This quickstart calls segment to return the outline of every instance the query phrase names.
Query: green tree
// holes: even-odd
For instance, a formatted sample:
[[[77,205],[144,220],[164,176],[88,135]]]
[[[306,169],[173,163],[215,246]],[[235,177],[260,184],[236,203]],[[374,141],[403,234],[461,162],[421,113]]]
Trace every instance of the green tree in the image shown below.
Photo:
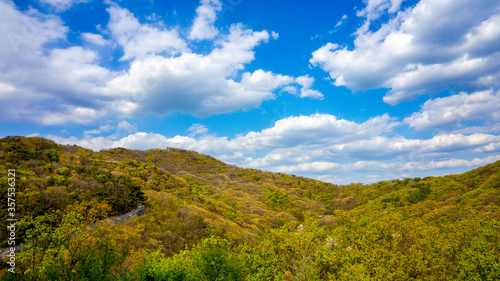
[[[113,239],[111,222],[101,221],[111,209],[108,205],[94,200],[70,206],[67,212],[63,215],[57,211],[50,214],[39,216],[33,219],[23,220],[20,224],[27,228],[25,240],[30,244],[25,244],[18,258],[20,267],[17,274],[7,276],[12,280],[116,280],[121,273],[119,269],[121,264],[127,256],[128,252],[127,248],[118,246],[118,241]]]
[[[195,280],[210,281],[234,281],[241,280],[240,263],[238,258],[232,250],[232,246],[230,242],[224,239],[213,237],[205,239],[192,250],[191,261],[192,270],[190,274]]]

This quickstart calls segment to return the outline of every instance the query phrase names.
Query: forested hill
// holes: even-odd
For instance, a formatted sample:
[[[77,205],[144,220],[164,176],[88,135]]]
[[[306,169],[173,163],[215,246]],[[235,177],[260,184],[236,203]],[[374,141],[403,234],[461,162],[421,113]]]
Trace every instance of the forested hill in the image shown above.
[[[459,279],[470,280],[495,280],[500,278],[500,161],[459,175],[386,181],[368,185],[354,184],[340,186],[297,176],[240,168],[221,162],[210,156],[173,148],[142,151],[117,148],[96,152],[76,146],[59,145],[50,140],[36,137],[8,137],[0,140],[1,194],[7,203],[8,169],[16,169],[16,193],[17,243],[44,241],[18,255],[18,275],[6,274],[5,280],[371,280],[406,280],[410,279],[441,280]],[[146,214],[121,224],[89,229],[88,224],[135,209],[140,204],[146,204]],[[8,221],[7,204],[0,204],[1,220]],[[7,246],[8,231],[3,227],[0,234],[3,248]]]

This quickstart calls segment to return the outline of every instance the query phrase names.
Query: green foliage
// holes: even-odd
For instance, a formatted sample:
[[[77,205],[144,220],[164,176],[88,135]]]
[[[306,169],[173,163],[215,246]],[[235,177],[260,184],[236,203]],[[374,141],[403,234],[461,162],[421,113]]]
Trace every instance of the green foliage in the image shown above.
[[[289,195],[276,189],[271,188],[267,188],[263,190],[265,193],[261,200],[265,202],[265,203],[273,209],[278,211],[285,210],[291,207],[292,207],[293,203]]]
[[[240,264],[238,258],[231,250],[232,245],[228,240],[212,237],[204,240],[192,250],[190,254],[192,270],[190,273],[194,280],[211,281],[234,281],[241,280],[240,274]]]
[[[27,228],[25,240],[30,243],[24,245],[23,250],[18,256],[18,266],[16,275],[7,275],[12,280],[116,280],[118,276],[116,268],[122,264],[128,253],[126,248],[117,246],[117,241],[110,236],[108,232],[110,226],[97,220],[106,215],[110,208],[105,204],[101,204],[96,201],[72,206],[70,211],[64,215],[58,212],[40,216],[32,220],[24,220],[20,222],[21,227]]]
[[[429,195],[431,190],[429,184],[421,183],[419,183],[414,186],[415,190],[411,190],[408,197],[408,201],[413,204],[417,203],[424,200]]]
[[[17,235],[23,243],[31,243],[19,257],[21,274],[3,277],[18,280],[451,280],[498,280],[500,259],[500,161],[459,175],[384,181],[368,185],[357,183],[339,186],[297,176],[239,168],[220,162],[209,156],[172,148],[142,151],[119,148],[97,152],[73,146],[62,146],[41,138],[8,137],[0,140],[0,169],[16,168],[16,216],[19,221]],[[114,226],[102,221],[109,215],[119,215],[136,208],[138,204],[146,204],[146,211],[144,215]],[[0,196],[6,199],[7,181],[5,175],[0,175]],[[7,214],[5,205],[0,205],[0,219],[6,221]],[[7,231],[2,228],[0,236],[6,242]]]
[[[139,271],[139,275],[140,281],[177,281],[192,280],[188,275],[188,267],[183,257],[179,255],[174,257],[167,260],[164,256],[160,251],[160,249],[150,253],[145,256],[144,264],[140,266]]]
[[[140,280],[149,281],[184,281],[196,280],[207,281],[233,281],[242,280],[241,276],[239,260],[237,256],[232,251],[232,246],[230,242],[226,240],[212,237],[205,239],[195,247],[189,251],[185,251],[166,260],[163,255],[159,250],[149,253],[145,258],[144,264],[139,270]]]
[[[243,273],[245,276],[245,280],[252,281],[275,281],[282,280],[284,275],[286,263],[283,257],[276,255],[274,251],[263,247],[250,245],[251,244],[243,244],[239,249],[239,256],[241,260]]]
[[[500,230],[500,222],[497,220],[492,220],[488,218],[479,218],[472,224],[473,228],[469,228],[466,232],[470,233],[472,237],[468,237],[469,239],[464,241],[466,244],[463,250],[459,253],[458,262],[458,280],[500,280],[500,236],[498,233]]]

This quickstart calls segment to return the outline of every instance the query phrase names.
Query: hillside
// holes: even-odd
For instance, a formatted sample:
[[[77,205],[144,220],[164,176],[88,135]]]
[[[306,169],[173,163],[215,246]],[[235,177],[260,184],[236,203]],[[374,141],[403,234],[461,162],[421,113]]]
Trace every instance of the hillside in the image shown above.
[[[5,273],[4,280],[371,280],[405,280],[414,279],[437,280],[459,279],[470,280],[494,280],[500,278],[500,161],[459,175],[386,181],[368,185],[354,184],[341,186],[296,176],[235,167],[198,153],[171,148],[141,151],[118,148],[96,152],[76,146],[63,146],[42,138],[8,137],[0,140],[1,194],[7,203],[8,169],[16,169],[16,243],[29,242],[36,245],[17,255],[17,275]],[[141,204],[146,206],[145,214],[118,225],[108,224],[102,219],[129,211]],[[7,247],[8,233],[5,227],[0,232],[3,249]],[[5,223],[8,219],[7,204],[1,204],[1,218]],[[98,222],[100,227],[89,227]]]

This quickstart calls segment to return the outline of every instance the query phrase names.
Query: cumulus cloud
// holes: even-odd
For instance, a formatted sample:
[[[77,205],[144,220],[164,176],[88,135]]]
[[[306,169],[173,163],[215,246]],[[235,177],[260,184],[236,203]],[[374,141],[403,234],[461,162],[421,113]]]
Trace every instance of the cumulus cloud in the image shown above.
[[[340,119],[328,114],[314,114],[309,116],[298,116],[285,118],[277,121],[272,127],[256,132],[251,132],[230,139],[224,136],[207,135],[208,129],[202,124],[193,124],[188,130],[189,136],[179,135],[169,138],[160,134],[139,132],[120,138],[115,134],[108,137],[91,137],[87,135],[80,139],[48,136],[60,143],[76,144],[96,150],[113,147],[123,147],[133,149],[142,149],[176,147],[208,154],[233,164],[241,166],[302,175],[322,179],[330,179],[337,183],[347,183],[354,179],[366,182],[374,181],[373,174],[380,175],[376,180],[426,175],[436,169],[463,169],[486,164],[500,159],[500,155],[491,155],[500,148],[500,136],[485,134],[476,134],[466,135],[453,133],[438,135],[428,139],[409,139],[399,136],[388,136],[398,123],[386,115],[376,117],[361,123]],[[463,153],[476,156],[460,158],[455,157]],[[346,173],[352,176],[346,178]]]
[[[48,15],[44,15],[33,9],[30,9],[24,12],[19,11],[13,2],[9,1],[0,1],[0,8],[2,11],[2,16],[0,19],[0,29],[2,36],[2,40],[0,40],[0,46],[2,50],[0,53],[0,70],[4,71],[14,67],[25,66],[38,58],[41,47],[48,42],[53,42],[59,39],[64,39],[68,30],[59,17]]]
[[[267,148],[276,148],[312,144],[331,144],[344,142],[349,140],[382,134],[390,131],[399,124],[394,119],[387,115],[374,117],[363,123],[358,123],[343,119],[339,119],[332,115],[328,114],[315,114],[308,116],[289,117],[276,121],[273,127],[265,129],[260,132],[250,132],[244,136],[240,136],[235,139],[238,143],[247,149],[255,150]]]
[[[87,33],[82,33],[81,35],[84,40],[86,40],[86,41],[96,45],[103,46],[110,45],[110,43],[107,39],[106,41],[101,34]]]
[[[457,95],[447,97],[432,99],[425,102],[419,112],[414,113],[409,117],[405,118],[403,122],[418,130],[441,129],[458,125],[460,122],[467,121],[479,120],[496,123],[500,122],[500,93],[490,90],[476,92],[469,94],[463,92]]]
[[[118,43],[123,47],[124,55],[120,60],[128,60],[134,58],[142,58],[148,54],[165,53],[169,55],[175,54],[184,51],[188,50],[186,42],[181,38],[176,30],[156,27],[149,24],[141,24],[133,14],[128,10],[120,7],[116,4],[112,4],[107,10],[110,15],[110,19],[108,24],[108,28]]]
[[[242,26],[234,26],[231,31],[233,41],[227,41],[230,50],[223,50],[226,46],[218,47],[208,55],[204,56],[188,52],[176,57],[170,57],[154,56],[134,61],[127,73],[117,76],[109,82],[106,89],[110,95],[116,95],[129,104],[123,108],[123,114],[130,116],[136,116],[147,113],[165,114],[175,111],[179,111],[189,113],[199,117],[204,117],[214,114],[229,112],[246,108],[253,108],[259,106],[262,101],[273,98],[272,88],[260,89],[246,88],[244,83],[238,83],[229,77],[236,71],[242,69],[244,64],[253,60],[253,53],[252,48],[269,37],[267,32],[254,32],[247,30],[241,30]],[[243,40],[242,45],[235,43],[239,40]]]
[[[495,142],[497,143],[490,143],[479,148],[475,149],[474,150],[473,152],[481,153],[485,153],[500,152],[500,142]]]
[[[230,112],[258,107],[263,101],[273,99],[273,92],[294,82],[294,78],[287,75],[276,74],[259,69],[253,72],[243,72],[240,81],[234,81],[234,74],[244,69],[255,57],[254,48],[262,42],[266,42],[271,38],[268,31],[254,31],[246,28],[240,24],[234,24],[229,29],[229,33],[223,38],[217,40],[215,48],[209,53],[204,55],[187,52],[175,57],[153,56],[133,61],[129,70],[111,80],[106,88],[110,95],[118,95],[124,103],[122,114],[129,116],[139,116],[145,113],[167,114],[176,111],[188,113],[198,117],[205,117],[215,114]],[[312,89],[310,82],[305,89],[310,92],[310,96],[318,97],[320,93]]]
[[[500,155],[493,155],[483,158],[475,158],[471,160],[459,159],[454,159],[439,161],[432,161],[428,164],[424,166],[419,166],[418,169],[438,169],[458,167],[476,167],[488,164],[500,160]]]
[[[295,82],[303,87],[301,88],[300,93],[300,97],[304,98],[305,97],[322,100],[324,96],[321,92],[317,91],[318,90],[311,89],[311,87],[315,80],[314,77],[311,77],[307,75],[303,75],[305,76],[300,76],[296,78],[295,77]]]
[[[121,130],[129,133],[133,133],[137,132],[137,125],[135,124],[131,124],[126,121],[122,121],[118,123],[117,128],[119,130]]]
[[[65,39],[68,29],[58,17],[41,14],[37,10],[30,9],[24,12],[19,12],[12,2],[0,1],[0,8],[3,12],[0,22],[0,32],[5,40],[0,40],[0,84],[1,88],[0,101],[11,106],[4,108],[0,114],[4,120],[27,120],[44,125],[57,125],[72,122],[82,124],[88,124],[97,120],[103,116],[101,111],[103,104],[95,99],[97,92],[97,87],[103,86],[106,80],[110,78],[111,72],[95,64],[98,58],[97,53],[78,47],[72,47],[65,49],[54,49],[48,50],[44,47],[47,43]]]
[[[365,8],[357,12],[357,17],[364,17],[365,21],[361,28],[357,32],[358,34],[365,32],[369,29],[371,23],[378,18],[384,13],[386,12],[390,14],[393,14],[399,11],[401,5],[404,0],[364,0]]]
[[[0,113],[5,120],[28,121],[44,125],[60,125],[70,122],[81,124],[90,124],[104,117],[115,116],[126,118],[154,114],[163,115],[177,111],[201,117],[258,107],[263,101],[273,99],[274,92],[295,83],[292,76],[277,74],[259,69],[247,73],[245,69],[255,58],[255,47],[279,35],[274,32],[254,31],[239,24],[230,25],[227,32],[214,38],[212,50],[205,54],[197,54],[190,49],[176,28],[166,27],[162,22],[142,23],[128,10],[108,0],[109,21],[106,27],[107,41],[101,34],[83,33],[79,37],[92,44],[87,44],[88,48],[77,46],[62,48],[55,47],[68,40],[67,35],[70,31],[58,16],[43,14],[31,8],[22,12],[10,1],[0,1],[1,16],[0,21],[0,33],[5,40],[0,41],[0,102],[11,105]],[[121,48],[124,53],[120,60],[129,62],[129,67],[117,72],[99,65],[102,59],[94,47]],[[319,95],[312,88],[308,88],[311,97]],[[219,3],[202,1],[201,6]]]
[[[285,165],[276,167],[276,171],[287,173],[296,173],[311,172],[315,174],[327,172],[334,170],[345,172],[353,172],[366,170],[383,173],[389,171],[388,175],[393,175],[397,178],[406,177],[410,177],[413,175],[404,173],[411,172],[425,171],[428,172],[438,169],[461,168],[479,167],[500,160],[500,155],[493,155],[481,158],[475,158],[471,160],[463,159],[453,159],[438,161],[433,160],[425,163],[414,161],[404,163],[398,162],[391,162],[387,163],[380,161],[361,161],[345,164],[341,164],[333,162],[314,162],[305,164],[293,165]],[[324,174],[317,177],[321,179],[342,184],[350,182],[352,180],[344,181],[339,181],[337,176],[333,176],[330,174]],[[391,179],[386,176],[376,175],[368,175],[364,178],[369,182],[379,181],[385,179]]]
[[[276,75],[269,71],[268,72],[261,70],[257,70],[252,73],[246,72],[242,74],[241,84],[245,86],[245,88],[250,89],[264,91],[272,91],[272,90],[289,84],[293,82],[293,77],[285,75]]]
[[[125,144],[130,140],[135,140],[142,138],[156,139],[156,147],[173,146],[188,149],[195,149],[200,152],[218,155],[239,152],[255,152],[279,149],[286,147],[295,147],[303,145],[329,145],[376,136],[390,131],[399,124],[387,115],[378,116],[361,123],[340,119],[328,114],[315,114],[308,116],[289,117],[276,121],[273,127],[257,132],[252,131],[244,135],[240,135],[230,140],[226,137],[219,137],[212,135],[204,135],[208,130],[204,125],[194,124],[187,130],[192,134],[188,136],[178,136],[171,138],[165,138],[158,134],[148,134],[140,132],[129,136],[129,138],[121,140],[120,144]],[[106,147],[95,146],[90,148],[98,150]],[[202,135],[198,138],[194,138],[195,135]]]
[[[498,81],[492,77],[498,77],[500,70],[500,5],[497,1],[489,0],[474,1],[470,0],[452,1],[441,1],[421,0],[413,7],[400,12],[401,1],[374,0],[365,2],[368,6],[357,15],[365,18],[365,24],[358,30],[352,51],[333,43],[328,43],[312,53],[311,63],[320,67],[330,75],[336,86],[345,86],[355,91],[383,88],[389,89],[384,99],[386,103],[395,104],[412,99],[420,95],[436,93],[452,87],[462,91],[487,89],[498,85]],[[395,15],[375,31],[369,29],[369,23],[383,13],[391,13]]]
[[[116,134],[107,137],[93,137],[87,135],[80,139],[49,136],[60,143],[76,144],[96,150],[113,147],[123,147],[133,149],[142,149],[174,147],[206,153],[229,163],[241,166],[302,175],[332,181],[338,183],[347,183],[352,180],[371,182],[377,180],[428,175],[436,169],[463,171],[467,168],[480,166],[500,159],[500,155],[491,154],[500,151],[500,136],[488,134],[465,134],[447,133],[428,138],[416,138],[412,139],[392,135],[394,128],[401,124],[386,114],[358,123],[350,120],[340,119],[328,114],[313,114],[308,116],[292,116],[278,120],[271,127],[258,131],[254,131],[231,138],[207,133],[208,129],[203,124],[193,124],[187,131],[187,135],[178,135],[170,138],[157,133],[135,132],[121,138]],[[374,178],[375,173],[380,177]]]
[[[197,15],[194,21],[189,34],[189,39],[193,40],[200,39],[211,39],[218,35],[219,32],[217,28],[213,25],[216,20],[217,16],[217,12],[222,11],[222,3],[217,0],[201,0],[201,4],[196,11]]]

